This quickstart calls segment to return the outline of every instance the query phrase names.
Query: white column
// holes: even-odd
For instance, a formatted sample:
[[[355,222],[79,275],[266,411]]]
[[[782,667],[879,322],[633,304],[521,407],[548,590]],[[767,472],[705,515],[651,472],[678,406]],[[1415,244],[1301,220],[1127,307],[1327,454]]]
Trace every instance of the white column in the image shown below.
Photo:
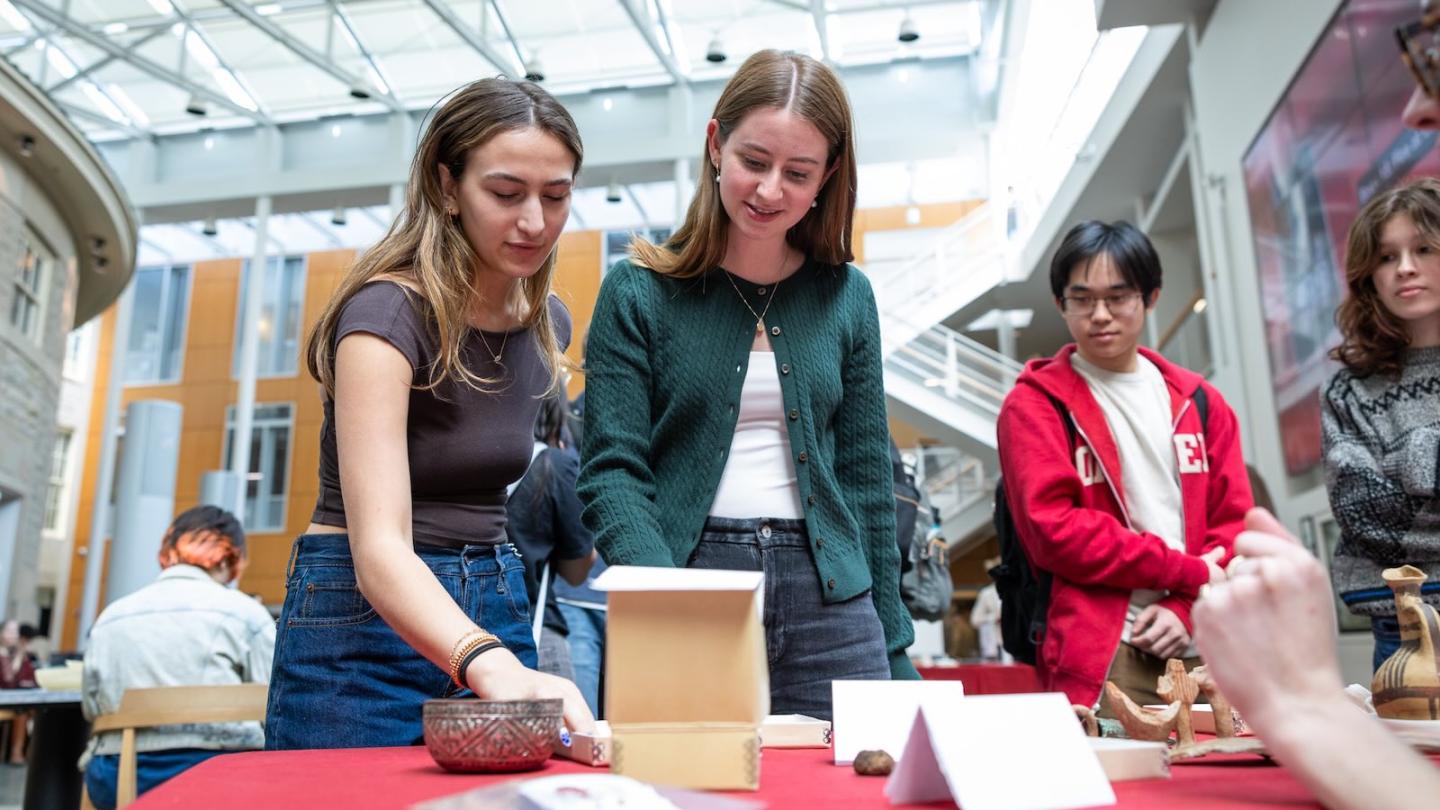
[[[394,184],[389,187],[388,203],[390,210],[391,223],[398,219],[403,211],[405,203],[406,187],[404,184]]]
[[[677,228],[683,223],[693,192],[691,186],[691,174],[690,161],[686,159],[675,159],[673,167],[673,179],[675,191],[675,203],[673,228]]]
[[[249,270],[250,275],[246,290],[241,328],[241,355],[237,401],[235,405],[235,426],[231,458],[231,469],[239,478],[236,502],[240,505],[242,521],[250,466],[250,452],[258,359],[258,326],[261,313],[262,289],[266,275],[268,221],[272,210],[272,200],[267,194],[258,198],[256,203],[255,248]]]
[[[92,518],[87,551],[79,620],[78,649],[84,650],[87,645],[89,632],[97,615],[101,577],[104,572],[105,553],[111,521],[111,501],[113,493],[121,398],[134,296],[134,278],[118,299],[101,434],[101,445],[98,480],[93,497]]]

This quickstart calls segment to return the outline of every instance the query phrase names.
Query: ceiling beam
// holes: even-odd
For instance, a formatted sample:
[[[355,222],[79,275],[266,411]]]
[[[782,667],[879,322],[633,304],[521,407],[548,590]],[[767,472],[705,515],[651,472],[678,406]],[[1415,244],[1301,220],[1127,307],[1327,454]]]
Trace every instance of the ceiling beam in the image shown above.
[[[833,63],[830,47],[825,0],[810,0],[810,8],[813,22],[821,49],[823,62]]]
[[[99,125],[108,127],[128,134],[134,138],[148,138],[152,136],[151,132],[123,122],[117,121],[105,115],[71,103],[52,98],[51,100],[64,110],[68,115],[88,120]]]
[[[337,0],[331,0],[335,17],[346,30],[358,50],[373,70],[385,84],[385,88],[392,98],[396,98],[393,84],[390,78],[382,68],[378,60],[361,39],[348,14]]]
[[[10,0],[13,4],[38,17],[66,34],[90,46],[121,59],[151,76],[209,100],[242,116],[267,125],[272,123],[268,116],[259,111],[246,108],[222,93],[200,84],[174,71],[150,60],[128,52],[125,48],[112,42],[102,34],[98,34],[83,26],[49,6],[41,0]]]
[[[266,17],[260,14],[245,0],[219,0],[223,5],[286,48],[339,81],[348,89],[357,85],[370,86],[363,79],[341,68],[324,54],[298,40]],[[392,92],[380,92],[380,88],[372,88],[378,95],[380,100],[395,111],[401,111],[405,108]]]
[[[526,56],[513,32],[500,0],[490,0],[490,5],[515,54],[523,75],[528,72]]]
[[[53,94],[70,85],[83,79],[114,62],[126,58],[115,54],[107,54],[107,55],[69,77],[49,86],[44,91],[48,94]],[[126,46],[125,50],[127,54],[132,54],[141,46],[165,33],[169,29],[159,28],[153,30]]]
[[[657,39],[651,27],[648,10],[644,12],[643,17],[641,11],[636,9],[632,0],[618,0],[636,28],[657,59],[677,84],[687,84],[686,78],[675,62],[672,55],[663,48]]]
[[[441,0],[424,0],[425,5],[463,40],[507,77],[518,78],[524,75],[523,64],[518,66],[513,65],[499,52],[493,48],[481,37],[462,22],[450,6]]]

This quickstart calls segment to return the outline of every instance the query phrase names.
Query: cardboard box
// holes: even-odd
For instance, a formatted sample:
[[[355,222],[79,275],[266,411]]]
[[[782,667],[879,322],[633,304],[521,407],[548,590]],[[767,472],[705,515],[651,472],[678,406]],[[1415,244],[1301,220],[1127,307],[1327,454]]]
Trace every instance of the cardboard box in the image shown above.
[[[761,614],[763,574],[755,572],[614,566],[595,581],[594,588],[608,593],[605,712],[612,734],[611,771],[658,784],[705,789],[757,789],[759,777],[759,729],[769,707],[768,668]]]
[[[831,741],[831,726],[829,722],[802,715],[769,715],[759,728],[761,748],[828,748]],[[613,747],[613,734],[608,721],[598,720],[593,734],[570,733],[571,743],[568,747],[557,741],[553,754],[593,767],[610,766]]]
[[[758,790],[760,774],[760,743],[757,727],[747,724],[686,723],[682,724],[618,724],[613,728],[611,771],[646,782],[700,789],[729,790]]]
[[[1168,779],[1171,775],[1168,757],[1168,747],[1166,743],[1113,738],[1087,738],[1108,779],[1113,782],[1147,779]]]

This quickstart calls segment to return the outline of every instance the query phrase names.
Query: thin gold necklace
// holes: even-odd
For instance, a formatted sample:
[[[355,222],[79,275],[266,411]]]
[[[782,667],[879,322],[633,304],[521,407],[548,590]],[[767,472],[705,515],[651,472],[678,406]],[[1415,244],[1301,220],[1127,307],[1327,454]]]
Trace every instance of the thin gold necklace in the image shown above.
[[[480,338],[487,352],[492,356],[493,360],[496,364],[501,364],[503,352],[508,338],[509,330],[505,330],[499,352],[492,350],[484,336],[483,331],[477,327],[476,331]]]
[[[764,330],[763,318],[778,294],[778,288],[783,282],[783,278],[773,284],[771,293],[763,309],[757,313],[748,301],[743,293],[735,282],[732,274],[726,270],[725,275],[748,311],[756,318],[755,334],[759,336]],[[780,269],[782,273],[788,258],[788,251],[782,259]]]

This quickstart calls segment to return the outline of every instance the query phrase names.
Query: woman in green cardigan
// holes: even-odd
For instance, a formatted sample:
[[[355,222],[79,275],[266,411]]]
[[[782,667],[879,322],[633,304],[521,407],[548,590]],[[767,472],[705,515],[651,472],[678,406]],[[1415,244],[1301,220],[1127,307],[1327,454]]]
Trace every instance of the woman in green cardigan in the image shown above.
[[[772,712],[830,717],[832,679],[917,678],[906,654],[914,630],[901,600],[877,309],[869,282],[850,262],[856,176],[852,117],[845,93],[833,70],[802,54],[761,51],[746,61],[723,90],[707,128],[701,180],[684,222],[663,246],[636,239],[629,258],[614,265],[601,288],[587,346],[587,420],[579,489],[585,517],[604,559],[611,564],[762,570]]]

